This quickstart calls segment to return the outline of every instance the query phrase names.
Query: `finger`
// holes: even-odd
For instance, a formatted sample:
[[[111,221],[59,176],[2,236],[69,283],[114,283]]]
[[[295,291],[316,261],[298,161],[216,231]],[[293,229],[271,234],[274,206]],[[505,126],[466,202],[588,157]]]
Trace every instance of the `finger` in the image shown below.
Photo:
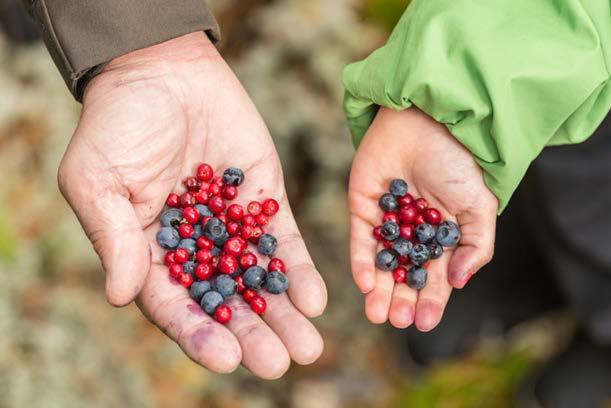
[[[354,281],[362,293],[368,293],[372,291],[376,285],[376,273],[374,261],[376,254],[377,241],[372,235],[372,227],[366,221],[355,215],[351,215],[350,224],[350,255],[351,267]]]
[[[137,300],[138,306],[149,320],[156,325],[169,337],[178,344],[188,357],[197,363],[215,372],[230,372],[235,370],[239,365],[242,358],[242,352],[237,339],[226,327],[218,323],[205,313],[197,303],[190,299],[187,291],[175,281],[168,276],[167,268],[160,265],[153,265],[148,278]]]
[[[427,332],[435,328],[439,323],[441,319],[452,289],[448,281],[447,272],[447,265],[451,255],[451,251],[447,251],[439,259],[429,263],[427,267],[428,276],[425,287],[419,291],[416,307],[415,324],[418,329],[423,332]]]
[[[249,305],[236,295],[226,301],[232,309],[232,317],[227,326],[239,341],[242,351],[242,364],[254,374],[265,379],[276,379],[282,376],[288,369],[291,361],[288,352],[280,339],[260,317],[251,310]]]
[[[413,323],[415,315],[416,303],[418,295],[417,291],[411,288],[404,283],[396,283],[393,290],[392,298],[389,315],[389,319],[392,325],[397,328],[407,328]]]
[[[394,281],[390,272],[381,271],[377,271],[376,284],[375,288],[365,296],[365,309],[366,315],[371,322],[375,324],[380,324],[387,321],[393,291]]]
[[[267,310],[263,317],[265,321],[282,341],[289,353],[292,360],[302,365],[310,364],[317,360],[323,352],[323,340],[313,324],[296,309],[286,295],[274,295],[266,292],[261,294],[266,299],[267,305]]]
[[[450,284],[456,288],[463,288],[472,276],[492,259],[494,249],[496,222],[496,214],[494,210],[482,211],[475,213],[465,213],[457,218],[459,224],[461,228],[462,234],[461,240],[449,263],[449,278]]]

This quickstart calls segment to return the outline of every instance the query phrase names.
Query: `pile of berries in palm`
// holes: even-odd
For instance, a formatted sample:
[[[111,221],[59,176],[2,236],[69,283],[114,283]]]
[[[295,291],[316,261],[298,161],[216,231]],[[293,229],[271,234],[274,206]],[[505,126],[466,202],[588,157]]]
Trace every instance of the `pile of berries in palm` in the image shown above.
[[[457,224],[451,221],[443,221],[440,211],[434,208],[430,208],[428,202],[423,198],[414,198],[408,191],[408,185],[404,180],[394,179],[390,184],[390,192],[382,195],[379,200],[379,205],[384,212],[381,225],[374,228],[373,233],[374,237],[383,244],[384,249],[377,253],[375,263],[377,268],[384,271],[392,271],[395,282],[400,283],[404,282],[412,288],[419,290],[426,286],[427,274],[426,268],[429,261],[442,257],[444,247],[454,247],[460,242],[461,232]]]
[[[167,207],[160,216],[161,227],[156,236],[158,244],[166,250],[165,263],[168,267],[170,277],[189,289],[190,296],[201,305],[202,309],[221,323],[227,323],[231,318],[232,312],[225,300],[239,293],[255,313],[263,314],[267,307],[265,299],[259,294],[260,289],[276,295],[288,290],[288,282],[283,261],[273,257],[277,246],[276,237],[265,233],[264,227],[279,210],[279,203],[271,197],[261,202],[251,201],[246,208],[237,203],[227,204],[238,196],[238,188],[244,181],[243,170],[231,167],[225,170],[221,176],[214,176],[213,168],[207,164],[199,164],[195,176],[186,178],[183,183],[188,191],[180,195],[171,193],[166,200]],[[249,246],[270,259],[266,269],[258,264],[258,258]]]

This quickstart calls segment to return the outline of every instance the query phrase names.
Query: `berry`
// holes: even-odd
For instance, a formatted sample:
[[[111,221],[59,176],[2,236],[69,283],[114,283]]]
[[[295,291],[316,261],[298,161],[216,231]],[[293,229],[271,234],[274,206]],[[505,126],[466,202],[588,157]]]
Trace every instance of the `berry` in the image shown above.
[[[250,241],[258,245],[259,239],[263,234],[264,233],[262,228],[259,226],[255,226],[252,231],[252,236],[250,239]]]
[[[186,273],[183,273],[180,277],[179,281],[181,285],[187,288],[189,288],[193,282],[193,278],[190,274]]]
[[[183,266],[177,263],[174,263],[168,266],[169,274],[170,276],[175,279],[179,279],[182,274],[184,273]]]
[[[175,258],[175,254],[174,251],[169,251],[168,253],[167,251],[164,257],[164,264],[169,266],[171,264],[176,262]]]
[[[373,236],[376,240],[380,241],[382,239],[381,230],[381,226],[375,226],[373,230]]]
[[[254,227],[251,225],[243,225],[240,231],[240,235],[243,239],[248,240],[253,237],[254,231]]]
[[[400,265],[406,265],[412,262],[411,261],[409,257],[410,256],[398,256],[397,258],[399,266]]]
[[[444,251],[442,246],[435,242],[432,242],[426,245],[428,246],[431,254],[431,259],[437,259],[441,257]]]
[[[179,245],[180,241],[180,236],[177,230],[171,227],[163,227],[156,233],[156,239],[158,243],[162,248],[167,250],[174,249]]]
[[[234,200],[238,195],[238,188],[232,185],[227,185],[222,188],[221,195],[227,200]]]
[[[392,273],[394,281],[397,283],[401,283],[406,282],[406,279],[407,271],[404,267],[400,266],[398,266],[398,267],[394,269]]]
[[[195,254],[195,260],[199,263],[206,263],[210,261],[212,257],[210,250],[200,249]]]
[[[231,204],[227,209],[226,213],[228,218],[231,220],[236,221],[240,221],[244,215],[244,211],[242,206],[238,204]]]
[[[389,249],[389,250],[393,248],[393,241],[389,241],[389,240],[382,239],[382,243],[384,247],[384,248]]]
[[[223,222],[225,224],[227,224],[228,220],[226,215],[225,214],[221,214],[216,217],[217,218]]]
[[[247,269],[243,275],[243,281],[245,286],[252,289],[259,289],[263,283],[265,279],[266,274],[265,270],[261,267],[256,265]]]
[[[176,208],[171,208],[166,210],[161,214],[160,218],[160,222],[163,227],[175,227],[179,225],[183,218],[183,214],[181,210]]]
[[[192,278],[195,274],[195,269],[197,265],[195,262],[191,261],[188,261],[184,263],[183,266],[184,273],[186,273],[192,276]]]
[[[220,219],[216,218],[212,218],[204,225],[204,236],[216,243],[218,241],[223,239],[227,233],[225,225]]]
[[[223,274],[230,275],[234,273],[238,267],[238,263],[236,258],[231,255],[226,254],[220,256],[219,261],[217,267],[219,272]]]
[[[201,263],[196,266],[195,271],[195,276],[199,279],[203,281],[208,279],[212,277],[214,272],[214,269],[211,264],[207,263]]]
[[[410,259],[414,265],[421,265],[425,263],[429,260],[431,255],[429,249],[426,245],[422,244],[416,244],[409,255]]]
[[[256,221],[255,220],[254,216],[251,214],[246,214],[242,217],[241,222],[243,226],[254,226]]]
[[[231,297],[231,296],[235,295],[236,291],[236,282],[230,276],[226,275],[219,275],[213,280],[212,285],[212,289],[218,292],[225,298]]]
[[[183,248],[177,248],[175,252],[174,251],[174,256],[175,262],[182,264],[183,264],[189,260],[190,256],[190,255],[187,249]]]
[[[197,211],[200,217],[213,217],[214,215],[206,205],[200,204],[196,204],[194,207]]]
[[[412,204],[414,200],[412,195],[408,193],[403,196],[399,198],[398,199],[398,203],[400,207],[404,207]]]
[[[407,239],[401,238],[397,238],[393,243],[392,249],[401,257],[408,257],[411,252],[413,248],[413,245],[411,241]]]
[[[395,179],[391,181],[389,190],[391,194],[397,197],[401,197],[408,193],[408,183],[401,179]]]
[[[240,226],[237,222],[231,221],[229,221],[226,225],[226,230],[230,237],[233,236],[237,236],[240,232]]]
[[[225,202],[222,197],[218,196],[212,196],[208,201],[208,206],[211,211],[216,215],[220,214],[226,209],[226,205]]]
[[[390,221],[386,222],[382,226],[380,231],[383,238],[391,241],[399,237],[399,226],[396,222]]]
[[[195,200],[192,194],[188,192],[186,192],[179,196],[179,205],[184,208],[187,207],[191,207],[195,204]]]
[[[195,282],[191,285],[189,293],[191,298],[200,304],[202,298],[205,293],[211,290],[211,285],[209,281],[203,280],[205,281],[201,281]]]
[[[183,183],[188,190],[194,192],[198,191],[200,188],[201,184],[200,180],[199,180],[195,177],[190,176],[186,178],[183,182]]]
[[[193,207],[185,207],[183,210],[183,216],[188,223],[191,224],[195,224],[199,219],[200,215],[198,211]]]
[[[232,310],[228,305],[222,304],[215,309],[214,316],[215,320],[222,324],[225,324],[231,320],[232,314]]]
[[[442,220],[442,216],[440,212],[436,209],[432,208],[427,208],[424,213],[424,217],[426,222],[430,224],[435,225],[439,224]]]
[[[273,216],[277,213],[279,209],[279,205],[277,201],[276,200],[272,198],[267,198],[262,204],[262,212],[267,216]]]
[[[415,200],[414,205],[416,209],[417,209],[419,213],[423,213],[429,205],[426,199],[422,198],[419,198]]]
[[[203,227],[199,224],[198,224],[193,225],[194,232],[193,230],[192,238],[196,240],[203,235]]]
[[[284,292],[288,289],[289,283],[288,277],[284,274],[278,271],[272,271],[267,274],[265,282],[265,287],[268,292],[274,294],[280,294]]]
[[[209,196],[206,188],[205,190],[199,191],[195,193],[194,193],[193,197],[194,196],[196,203],[201,204],[205,204],[208,202]]]
[[[262,204],[257,201],[252,201],[248,204],[247,209],[248,213],[252,215],[253,217],[258,215],[262,213]]]
[[[240,237],[230,237],[225,243],[223,248],[225,252],[230,255],[237,257],[241,255],[245,251],[247,247],[247,242]]]
[[[192,255],[197,251],[196,241],[194,239],[190,238],[186,238],[181,240],[178,246],[179,248],[183,248],[187,250],[191,256]]]
[[[393,250],[383,249],[376,255],[375,264],[377,268],[383,271],[390,271],[394,269],[398,266],[397,253]]]
[[[423,214],[418,214],[414,220],[414,224],[418,225],[423,224],[425,223],[424,216]]]
[[[196,177],[200,180],[206,182],[210,181],[212,178],[214,173],[212,168],[209,164],[202,163],[197,167],[196,172]]]
[[[222,187],[217,184],[210,184],[207,190],[207,193],[209,197],[210,198],[214,196],[218,196],[221,193]]]
[[[238,186],[242,184],[244,180],[244,173],[240,168],[230,167],[225,170],[223,174],[223,180],[225,185]]]
[[[257,246],[257,248],[260,254],[265,255],[272,256],[275,252],[277,245],[277,241],[275,237],[269,234],[264,234],[260,236]]]
[[[247,252],[247,253],[242,254],[239,259],[239,265],[241,269],[246,270],[252,266],[256,266],[258,261],[256,256],[252,253],[251,252]]]
[[[390,211],[394,211],[397,209],[398,205],[396,198],[391,194],[389,193],[385,193],[380,197],[379,201],[379,205],[381,209],[387,212]]]
[[[272,258],[269,263],[268,266],[268,272],[278,271],[284,273],[285,271],[285,267],[284,263],[281,259],[277,258]]]
[[[218,256],[222,253],[221,248],[214,246],[211,250],[211,254],[214,258],[214,256]]]
[[[206,236],[202,236],[198,238],[197,237],[196,243],[197,247],[201,249],[211,249],[214,245],[213,241],[206,237]]]
[[[170,193],[167,198],[166,200],[166,204],[169,208],[170,207],[174,208],[179,206],[179,197],[178,195],[174,193]]]
[[[451,221],[445,221],[440,223],[437,230],[436,237],[437,242],[444,247],[451,247],[456,246],[459,242],[461,238],[461,232],[459,226],[455,223]]]
[[[401,224],[399,230],[399,234],[400,238],[404,238],[410,240],[412,240],[414,236],[414,229],[413,225],[407,225]]]
[[[419,224],[415,229],[415,235],[418,242],[425,244],[432,241],[435,237],[436,234],[435,227],[427,223]]]
[[[210,315],[214,313],[217,308],[223,303],[223,296],[219,293],[213,290],[210,290],[203,295],[201,301],[201,306],[204,311]]]
[[[411,288],[418,290],[422,289],[426,285],[427,277],[427,272],[424,268],[417,266],[413,266],[407,273],[406,279],[407,285]]]
[[[189,224],[181,224],[178,229],[178,232],[181,238],[191,238],[193,234],[194,230],[193,225]]]
[[[242,292],[242,296],[245,302],[249,303],[257,296],[257,292],[254,290],[250,289],[246,289]]]
[[[258,295],[256,295],[250,302],[250,304],[251,310],[260,315],[264,314],[265,311],[267,306],[266,302],[264,298]]]
[[[221,188],[225,185],[224,180],[222,177],[215,176],[211,181],[211,184],[217,185],[220,189]]]
[[[390,221],[394,222],[398,224],[399,222],[399,217],[397,213],[393,212],[386,212],[383,217],[382,219],[382,223],[386,223],[386,222]]]
[[[418,214],[416,208],[411,205],[407,205],[409,206],[402,207],[399,211],[399,218],[400,222],[405,224],[409,224],[413,223],[415,219]]]
[[[234,279],[236,283],[236,289],[237,293],[241,293],[240,294],[246,290],[246,288],[243,282],[243,280],[242,276],[238,276]]]
[[[258,225],[263,226],[267,224],[269,220],[267,216],[264,214],[262,213],[255,216],[255,220]]]

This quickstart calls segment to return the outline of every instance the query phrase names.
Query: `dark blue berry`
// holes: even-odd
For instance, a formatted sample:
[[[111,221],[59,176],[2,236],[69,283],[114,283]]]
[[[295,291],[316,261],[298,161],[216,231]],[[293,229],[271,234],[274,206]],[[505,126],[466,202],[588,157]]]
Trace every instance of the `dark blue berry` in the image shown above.
[[[413,248],[413,245],[411,241],[407,239],[401,238],[397,238],[393,243],[393,248],[397,253],[399,256],[406,257],[410,254]]]
[[[277,241],[275,237],[269,234],[264,234],[260,236],[257,247],[260,254],[265,255],[272,256],[275,252],[277,245]]]
[[[210,282],[206,280],[207,281],[199,281],[195,282],[191,285],[189,293],[191,298],[200,304],[202,298],[205,293],[211,290],[211,286]]]
[[[213,290],[209,290],[202,296],[201,301],[201,306],[204,311],[209,314],[212,315],[218,306],[219,306],[223,303],[224,299],[220,293]]]
[[[242,275],[243,272],[241,268],[238,266],[235,271],[235,272],[230,275],[229,276],[233,277],[231,278],[235,278],[241,275]]]
[[[393,221],[387,221],[387,222],[383,224],[380,230],[381,235],[384,239],[392,241],[398,238],[400,233],[400,229],[398,224]]]
[[[214,215],[212,212],[206,205],[202,204],[196,204],[194,207],[198,212],[200,216],[200,218],[209,217],[213,217]]]
[[[266,290],[270,293],[275,294],[279,294],[284,292],[288,289],[289,283],[288,277],[284,273],[277,271],[272,271],[267,274],[265,285]]]
[[[426,285],[427,277],[427,271],[423,268],[418,266],[414,266],[407,271],[406,278],[406,282],[409,287],[418,290],[422,289]]]
[[[393,250],[382,249],[376,256],[375,264],[378,269],[385,271],[390,271],[394,269],[398,266],[397,253]]]
[[[419,225],[415,228],[415,235],[418,242],[425,244],[431,242],[435,237],[436,232],[435,227],[428,223],[424,223]]]
[[[191,255],[193,255],[197,250],[196,242],[195,240],[191,238],[186,238],[188,239],[182,239],[177,247],[186,249],[189,253]]]
[[[219,247],[222,247],[229,238],[229,235],[226,231],[225,233],[222,237],[213,240],[214,244]]]
[[[222,249],[216,246],[214,246],[210,251],[212,256],[219,256],[221,254],[222,250]]]
[[[431,259],[437,259],[441,257],[444,251],[442,246],[435,242],[432,242],[426,245],[428,246],[431,254]]]
[[[397,197],[402,197],[407,194],[408,190],[408,186],[407,182],[401,179],[395,179],[391,181],[389,190],[391,194]]]
[[[461,232],[459,226],[455,223],[451,221],[444,221],[440,223],[437,229],[436,238],[437,242],[444,247],[451,247],[456,246],[459,242],[461,238]]]
[[[236,292],[236,283],[230,276],[226,275],[219,275],[213,280],[212,284],[212,288],[221,294],[225,298],[233,296]]]
[[[206,223],[203,230],[204,236],[215,242],[223,239],[227,234],[226,227],[224,223],[220,219],[216,218],[210,218]]]
[[[168,250],[177,248],[179,244],[181,239],[179,233],[175,228],[171,227],[163,227],[156,233],[156,239],[159,245],[164,249]]]
[[[398,207],[398,203],[396,199],[393,195],[389,193],[385,193],[380,197],[379,201],[379,205],[381,209],[387,212],[391,211],[395,211]]]
[[[431,255],[429,249],[426,245],[422,244],[415,244],[409,256],[411,261],[415,265],[421,265],[425,263],[429,260]]]
[[[241,185],[244,180],[244,173],[240,168],[230,167],[224,171],[223,176],[224,183],[227,185],[232,185],[237,186]]]
[[[182,210],[175,208],[169,208],[162,213],[160,217],[160,222],[163,227],[177,227],[183,219],[183,215]]]
[[[266,276],[266,271],[260,266],[256,265],[249,268],[244,272],[243,277],[243,282],[246,287],[253,289],[259,289],[263,283]]]
[[[203,229],[201,225],[200,224],[195,224],[194,227],[193,225],[194,231],[192,235],[192,238],[198,240],[196,239],[203,235]]]
[[[195,274],[194,274],[197,264],[193,261],[188,261],[183,264],[183,268],[184,272],[189,274],[193,277],[195,278]]]

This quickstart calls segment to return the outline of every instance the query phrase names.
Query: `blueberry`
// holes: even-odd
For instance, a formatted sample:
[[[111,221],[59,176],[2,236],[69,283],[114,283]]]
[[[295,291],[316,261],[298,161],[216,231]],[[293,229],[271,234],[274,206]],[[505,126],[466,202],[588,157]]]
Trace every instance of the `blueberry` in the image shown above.
[[[227,234],[226,228],[224,223],[220,219],[216,218],[210,218],[206,223],[203,230],[204,236],[215,242],[222,240]]]
[[[244,272],[243,277],[243,282],[246,287],[253,289],[259,289],[263,283],[266,276],[266,271],[260,266],[257,265],[250,267]]]
[[[427,245],[431,254],[431,259],[437,259],[441,257],[444,251],[442,246],[435,242],[432,242],[428,244]]]
[[[226,185],[232,185],[237,186],[241,185],[244,180],[244,173],[240,168],[230,167],[224,171],[223,175],[223,179]]]
[[[260,236],[257,248],[260,254],[265,255],[272,256],[276,249],[277,245],[277,241],[275,237],[269,234],[264,234]]]
[[[189,293],[192,299],[199,303],[205,293],[211,290],[211,286],[210,282],[206,280],[207,281],[199,281],[195,282],[191,285]]]
[[[241,275],[242,275],[243,272],[241,268],[238,266],[235,271],[235,272],[230,275],[229,276],[233,277],[231,278],[235,278]]]
[[[289,283],[288,277],[284,273],[277,271],[273,271],[268,273],[266,278],[265,287],[268,292],[274,294],[280,294],[284,292],[288,289]]]
[[[175,249],[179,245],[180,241],[180,236],[178,232],[175,228],[171,227],[163,227],[156,233],[156,239],[159,245],[164,249],[168,250]]]
[[[377,268],[384,271],[390,271],[394,269],[398,266],[397,253],[393,250],[382,249],[376,256],[375,263]]]
[[[436,232],[434,227],[431,224],[425,223],[418,225],[415,229],[415,236],[419,242],[425,244],[432,241],[435,237]]]
[[[397,209],[398,205],[398,203],[396,199],[393,195],[389,193],[385,193],[380,197],[379,202],[379,206],[385,211],[393,211]]]
[[[212,288],[221,294],[225,298],[233,296],[236,292],[236,283],[230,276],[226,275],[219,275],[213,280],[212,284]]]
[[[182,210],[174,208],[169,208],[162,213],[160,217],[160,222],[163,227],[177,227],[183,219],[183,215]]]
[[[401,179],[395,179],[391,181],[389,190],[391,194],[397,197],[402,197],[407,194],[408,190],[408,186],[407,182]]]
[[[196,239],[203,235],[203,229],[201,225],[200,224],[195,224],[194,227],[193,225],[194,231],[192,235],[192,238],[198,240]]]
[[[201,204],[196,204],[194,207],[198,212],[201,218],[208,217],[213,217],[214,215],[210,209],[205,205]]]
[[[400,232],[399,225],[393,221],[387,221],[387,222],[383,224],[380,230],[381,235],[384,239],[392,241],[398,238]]]
[[[197,250],[196,242],[195,240],[191,238],[186,238],[188,239],[182,239],[177,247],[186,249],[189,253],[191,255],[193,255]]]
[[[406,257],[410,254],[413,248],[413,245],[411,241],[407,239],[401,238],[397,239],[393,242],[393,248],[397,253],[399,256]]]
[[[188,261],[183,264],[183,268],[184,272],[189,274],[193,277],[195,278],[195,276],[194,272],[197,265],[195,262],[191,261]]]
[[[226,231],[225,234],[219,238],[213,240],[214,244],[219,247],[222,247],[229,238],[229,235]]]
[[[425,263],[429,260],[431,256],[429,248],[423,244],[415,244],[409,256],[411,261],[415,265],[421,265]]]
[[[427,277],[427,271],[423,268],[418,266],[414,266],[407,272],[406,277],[406,282],[409,287],[418,290],[422,289],[426,285]]]
[[[202,296],[201,301],[201,306],[204,311],[209,314],[212,315],[218,306],[222,305],[224,298],[220,293],[213,290],[209,290]]]
[[[221,254],[222,250],[222,249],[216,246],[214,246],[210,251],[212,256],[219,256]]]
[[[444,247],[452,247],[457,245],[461,238],[461,232],[459,226],[455,223],[451,221],[445,221],[440,223],[437,229],[436,238],[437,242]]]

